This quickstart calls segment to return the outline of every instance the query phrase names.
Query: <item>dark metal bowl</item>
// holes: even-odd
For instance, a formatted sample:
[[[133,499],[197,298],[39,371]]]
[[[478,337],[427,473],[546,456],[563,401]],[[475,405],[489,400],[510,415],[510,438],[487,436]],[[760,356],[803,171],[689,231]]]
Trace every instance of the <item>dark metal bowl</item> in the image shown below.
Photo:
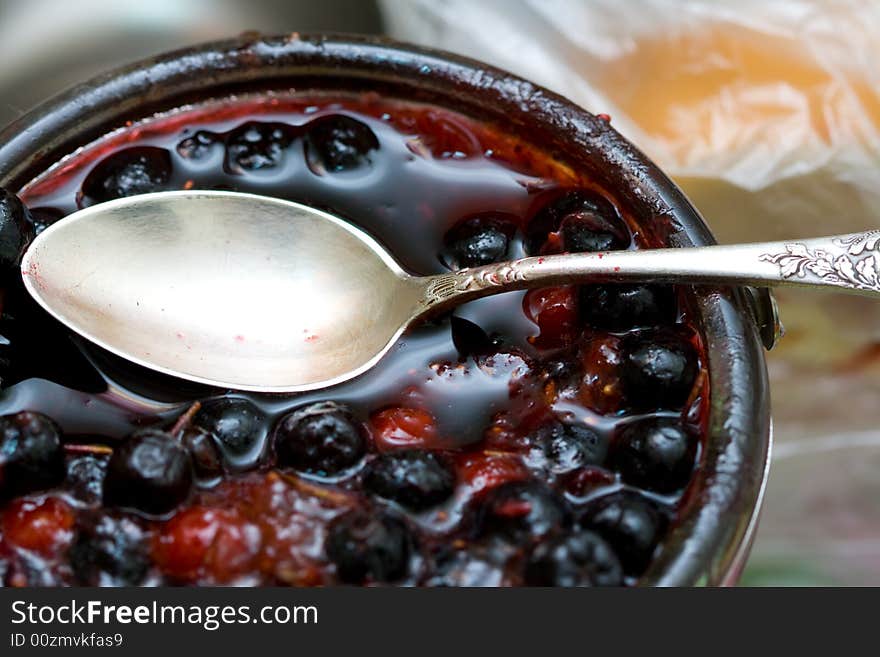
[[[478,118],[494,121],[547,150],[557,158],[584,171],[613,194],[656,239],[673,247],[715,243],[710,230],[680,190],[644,155],[603,121],[559,96],[501,70],[447,53],[403,45],[389,40],[348,36],[293,36],[285,37],[252,37],[212,43],[146,60],[88,81],[34,109],[0,132],[0,185],[16,191],[61,158],[115,128],[182,105],[240,93],[273,90],[370,90],[397,97],[439,104]],[[749,550],[766,478],[770,441],[769,396],[765,363],[759,335],[746,291],[704,287],[694,292],[694,305],[708,348],[711,397],[707,445],[699,469],[687,493],[679,519],[641,583],[647,585],[729,584],[735,582]]]

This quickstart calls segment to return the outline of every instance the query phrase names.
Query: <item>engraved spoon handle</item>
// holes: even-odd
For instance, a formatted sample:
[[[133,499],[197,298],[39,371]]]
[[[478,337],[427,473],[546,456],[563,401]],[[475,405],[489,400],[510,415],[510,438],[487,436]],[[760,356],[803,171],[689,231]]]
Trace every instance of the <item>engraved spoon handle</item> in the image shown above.
[[[689,284],[730,284],[760,286],[824,286],[870,296],[880,296],[880,229],[860,233],[794,241],[684,248],[670,248],[532,257],[426,277],[421,312],[439,311],[471,299],[516,289],[584,282],[659,282]]]

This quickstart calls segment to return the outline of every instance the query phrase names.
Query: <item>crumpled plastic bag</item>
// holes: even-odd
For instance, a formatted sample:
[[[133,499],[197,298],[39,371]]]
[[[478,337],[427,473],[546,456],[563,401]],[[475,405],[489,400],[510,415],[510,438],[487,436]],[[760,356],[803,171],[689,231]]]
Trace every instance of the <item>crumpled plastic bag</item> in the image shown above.
[[[880,4],[871,1],[741,0],[735,3],[685,0],[590,0],[382,0],[385,22],[396,37],[469,55],[515,72],[564,95],[593,112],[611,114],[614,126],[656,161],[689,192],[723,241],[816,235],[880,225]]]

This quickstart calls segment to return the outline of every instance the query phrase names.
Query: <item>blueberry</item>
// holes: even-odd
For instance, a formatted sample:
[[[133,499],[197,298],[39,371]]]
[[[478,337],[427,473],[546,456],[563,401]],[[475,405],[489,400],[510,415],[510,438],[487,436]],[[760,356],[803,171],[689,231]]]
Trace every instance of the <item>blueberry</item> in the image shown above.
[[[662,493],[669,493],[679,490],[687,484],[694,467],[696,444],[696,438],[688,433],[677,419],[650,417],[627,424],[613,442],[610,462],[612,467],[621,473],[623,480],[630,484]]]
[[[36,412],[25,411],[0,417],[0,498],[9,498],[52,487],[64,480],[66,469],[59,427],[49,418]]]
[[[602,497],[592,503],[585,512],[581,522],[584,527],[601,535],[614,549],[626,573],[635,576],[641,575],[649,564],[661,537],[665,522],[655,505],[637,493],[629,491],[624,491]]]
[[[331,115],[318,118],[308,124],[305,140],[305,154],[310,167],[315,173],[335,173],[353,170],[371,164],[370,153],[380,147],[377,136],[365,123],[344,115]]]
[[[553,422],[540,428],[531,438],[538,456],[538,462],[554,473],[559,474],[573,471],[584,466],[601,464],[604,460],[607,448],[606,441],[600,437],[598,433],[589,427],[579,424],[566,424],[559,422]]]
[[[222,455],[217,445],[215,435],[199,426],[192,426],[185,430],[181,438],[181,442],[189,452],[192,460],[194,472],[197,478],[204,481],[214,480],[223,474],[223,464]]]
[[[324,476],[331,476],[358,463],[366,452],[366,442],[360,428],[347,408],[333,402],[328,401],[314,403],[294,411],[281,419],[275,431],[274,447],[279,465],[290,467],[302,472]]]
[[[525,572],[525,584],[532,586],[584,587],[587,586],[618,586],[623,584],[623,572],[620,562],[611,546],[595,532],[580,530],[568,536],[554,538],[537,546],[528,561]]]
[[[521,482],[509,482],[492,489],[486,496],[479,508],[477,524],[479,533],[483,535],[497,535],[518,543],[534,541],[559,531],[568,524],[569,515],[563,500],[545,484],[534,480]]]
[[[77,535],[69,551],[69,561],[77,584],[90,586],[107,585],[136,585],[142,582],[149,568],[148,546],[145,534],[141,527],[131,519],[102,513],[89,516],[81,520]]]
[[[631,241],[629,231],[613,205],[603,197],[595,193],[583,190],[574,190],[566,193],[552,201],[539,210],[528,224],[525,243],[528,252],[534,254],[540,253],[550,233],[560,232],[562,250],[572,252],[589,252],[613,250],[627,248]]]
[[[149,146],[141,146],[121,150],[107,157],[97,164],[88,175],[82,185],[82,195],[88,203],[99,203],[119,198],[160,191],[165,189],[171,177],[172,169],[171,155],[166,149]]]
[[[674,288],[663,285],[623,285],[608,284],[606,285],[587,285],[580,288],[580,307],[583,318],[592,327],[604,330],[617,332],[660,325],[672,324],[676,320],[677,310]]]
[[[275,168],[281,164],[284,158],[285,150],[293,140],[292,127],[281,123],[247,122],[229,133],[226,144],[225,168],[229,173],[237,174]]]
[[[511,239],[515,231],[515,225],[512,220],[499,213],[487,213],[467,218],[454,225],[444,236],[444,250],[441,254],[441,260],[452,270],[486,265],[507,259]]]
[[[381,497],[390,499],[414,511],[420,511],[441,503],[452,495],[455,485],[455,474],[451,466],[446,460],[431,452],[420,450],[404,450],[381,455],[368,464],[363,481],[365,489]]]
[[[366,581],[389,582],[401,579],[407,574],[411,545],[409,532],[403,522],[389,514],[363,511],[352,511],[334,520],[329,528],[325,543],[325,551],[329,559],[335,564],[339,581],[352,584],[360,584]]]
[[[206,158],[215,148],[218,144],[218,136],[214,133],[207,131],[199,130],[193,135],[184,139],[178,143],[176,149],[179,155],[184,159],[198,161]]]
[[[187,498],[192,487],[193,477],[191,457],[185,448],[169,434],[155,430],[143,430],[132,435],[115,448],[108,464],[104,483],[103,498],[106,505],[131,508],[150,514],[164,514],[176,508]]]
[[[685,404],[694,384],[698,369],[698,361],[696,352],[692,345],[675,333],[667,331],[649,331],[625,336],[622,343],[621,379],[624,394],[632,408],[638,410],[679,409]]]
[[[261,411],[248,400],[240,398],[223,398],[205,402],[194,420],[195,424],[213,433],[219,446],[226,456],[234,461],[255,453],[260,446],[265,434],[265,418]]]
[[[26,248],[35,235],[35,229],[31,215],[20,199],[12,193],[0,187],[0,271],[9,271],[17,267]]]
[[[67,466],[67,475],[66,482],[73,496],[85,504],[93,505],[100,502],[102,496],[103,480],[106,473],[107,459],[97,458],[93,456],[82,456],[70,460]]]

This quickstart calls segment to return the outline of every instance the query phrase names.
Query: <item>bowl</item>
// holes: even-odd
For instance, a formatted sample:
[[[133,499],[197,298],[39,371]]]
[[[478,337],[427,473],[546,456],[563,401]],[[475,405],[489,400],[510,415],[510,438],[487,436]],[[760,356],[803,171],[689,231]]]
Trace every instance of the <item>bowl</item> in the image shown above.
[[[498,122],[553,154],[556,159],[582,171],[615,193],[658,243],[676,248],[714,244],[711,232],[695,208],[669,178],[612,127],[606,117],[594,115],[555,94],[501,70],[448,53],[401,44],[386,39],[346,36],[294,34],[276,37],[250,36],[202,45],[144,60],[85,82],[33,109],[0,132],[0,186],[18,191],[50,165],[109,132],[157,113],[206,100],[273,91],[372,91],[382,95],[448,107],[476,119]],[[693,290],[693,303],[708,355],[708,369],[711,394],[706,443],[677,520],[658,555],[640,581],[641,585],[733,585],[746,560],[757,521],[767,474],[771,437],[768,385],[761,338],[752,297],[745,289],[703,287]]]

